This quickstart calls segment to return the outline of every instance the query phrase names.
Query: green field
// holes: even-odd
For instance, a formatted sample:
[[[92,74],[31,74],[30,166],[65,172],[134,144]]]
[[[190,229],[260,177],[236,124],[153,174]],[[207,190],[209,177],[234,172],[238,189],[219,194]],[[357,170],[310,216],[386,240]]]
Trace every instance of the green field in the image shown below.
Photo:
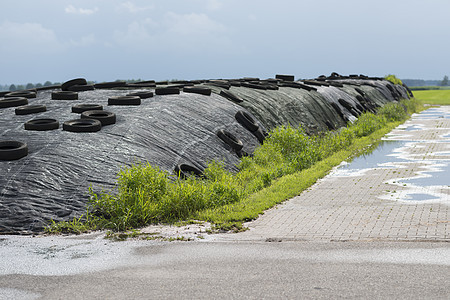
[[[424,103],[427,104],[446,105],[450,105],[450,92],[449,88],[444,90],[427,90],[413,91],[414,96],[415,98],[420,100]]]

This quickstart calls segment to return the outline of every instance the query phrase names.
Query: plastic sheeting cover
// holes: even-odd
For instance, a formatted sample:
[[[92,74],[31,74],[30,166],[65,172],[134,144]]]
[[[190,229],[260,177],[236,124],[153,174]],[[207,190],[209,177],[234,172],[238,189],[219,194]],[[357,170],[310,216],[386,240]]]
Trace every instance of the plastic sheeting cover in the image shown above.
[[[29,99],[29,104],[43,104],[47,106],[47,112],[30,115],[16,115],[13,107],[0,109],[0,141],[13,140],[28,143],[29,155],[16,161],[0,161],[0,233],[27,233],[40,231],[48,220],[69,220],[83,213],[88,199],[88,189],[90,185],[97,189],[114,187],[116,180],[116,175],[121,168],[137,162],[148,162],[172,173],[176,164],[185,163],[202,168],[212,161],[222,161],[229,170],[236,171],[239,158],[235,151],[216,136],[216,132],[221,129],[227,130],[243,142],[245,152],[252,153],[259,143],[255,136],[235,120],[235,113],[240,110],[251,113],[264,130],[287,124],[304,127],[309,134],[324,130],[345,126],[346,120],[336,112],[331,103],[339,106],[346,117],[354,114],[339,103],[337,99],[344,99],[356,106],[358,92],[354,89],[359,86],[367,95],[367,99],[379,106],[395,99],[387,87],[388,81],[340,80],[344,87],[324,86],[315,86],[316,91],[281,86],[278,90],[263,90],[239,86],[233,86],[228,90],[245,100],[239,105],[219,95],[224,88],[207,85],[215,92],[210,96],[182,92],[178,95],[167,95],[144,99],[140,106],[108,106],[108,97],[125,95],[139,89],[115,90],[98,90],[79,92],[79,100],[51,100],[51,91],[39,91],[36,98]],[[73,105],[91,103],[103,105],[104,110],[115,113],[117,117],[116,124],[104,126],[100,131],[92,133],[75,133],[62,130],[62,123],[67,120],[78,119],[80,115],[70,112]],[[24,130],[24,122],[36,118],[52,118],[60,121],[60,128],[55,130],[39,131]],[[400,86],[394,86],[398,94],[407,98],[406,89]]]

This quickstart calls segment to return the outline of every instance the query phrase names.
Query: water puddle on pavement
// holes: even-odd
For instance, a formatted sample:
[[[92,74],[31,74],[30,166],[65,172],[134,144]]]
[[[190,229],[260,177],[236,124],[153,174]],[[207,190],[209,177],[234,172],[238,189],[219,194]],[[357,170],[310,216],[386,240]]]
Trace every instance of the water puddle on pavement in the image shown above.
[[[399,169],[400,172],[392,171],[400,177],[396,177],[384,182],[388,184],[397,186],[397,189],[389,191],[378,197],[385,200],[396,201],[412,204],[425,203],[444,203],[450,205],[450,154],[448,151],[429,153],[428,146],[425,141],[402,140],[395,140],[395,136],[389,139],[383,140],[372,151],[358,157],[349,162],[344,162],[329,174],[332,177],[347,177],[370,176],[367,172],[378,169]],[[418,131],[426,129],[422,124],[406,124],[401,126],[397,129],[408,131]],[[450,114],[445,114],[441,111],[432,111],[425,114],[434,118],[445,115],[446,118],[450,118]],[[401,169],[415,168],[410,177],[406,177],[401,171]],[[445,140],[441,141],[432,141],[448,143],[448,141]],[[417,153],[418,148],[422,150]]]
[[[367,153],[355,158],[350,162],[343,162],[332,174],[332,176],[356,176],[361,175],[361,173],[378,167],[389,168],[396,168],[395,163],[408,161],[401,154],[407,142],[403,141],[389,140],[382,140],[371,153]]]

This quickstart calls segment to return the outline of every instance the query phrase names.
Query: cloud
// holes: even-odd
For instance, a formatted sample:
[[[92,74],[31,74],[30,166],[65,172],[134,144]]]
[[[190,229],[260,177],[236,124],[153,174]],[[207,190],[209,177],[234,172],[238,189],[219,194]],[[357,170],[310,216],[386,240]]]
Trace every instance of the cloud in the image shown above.
[[[226,31],[226,27],[221,24],[214,21],[204,14],[190,13],[192,14],[177,14],[172,12],[168,12],[165,16],[165,23],[168,27],[168,31],[176,34],[185,35],[201,35],[215,33],[222,33]]]
[[[95,35],[94,34],[90,34],[80,38],[79,40],[75,40],[71,39],[70,41],[70,45],[78,47],[85,47],[90,46],[96,43]]]
[[[55,34],[52,30],[43,27],[42,24],[36,23],[20,23],[5,21],[0,26],[0,36],[2,37],[2,41],[0,44],[0,48],[2,52],[17,53],[31,53],[35,54],[40,53],[54,53],[63,49],[64,47],[58,40]]]
[[[210,10],[215,11],[220,9],[223,5],[221,1],[217,0],[207,0],[206,3],[206,7]]]
[[[125,31],[116,30],[113,35],[114,40],[119,44],[125,44],[131,45],[135,44],[143,46],[141,45],[149,44],[153,38],[152,36],[154,31],[153,28],[156,28],[158,26],[151,18],[147,18],[141,21],[135,21],[131,23],[127,26],[127,30]]]
[[[173,12],[169,12],[160,16],[156,16],[156,19],[149,18],[134,21],[127,26],[125,30],[119,29],[114,32],[113,39],[116,44],[121,46],[126,47],[126,51],[135,52],[174,54],[177,53],[185,53],[198,54],[204,52],[214,52],[233,51],[227,28],[223,25],[213,20],[206,15],[201,13],[179,14]]]
[[[68,5],[65,9],[65,12],[71,14],[89,15],[91,15],[97,12],[98,10],[97,6],[92,9],[76,8],[72,5]]]
[[[125,11],[131,13],[137,13],[145,11],[154,9],[154,6],[149,6],[139,7],[137,6],[133,3],[129,1],[125,2],[124,2],[117,6],[116,10],[119,11]]]

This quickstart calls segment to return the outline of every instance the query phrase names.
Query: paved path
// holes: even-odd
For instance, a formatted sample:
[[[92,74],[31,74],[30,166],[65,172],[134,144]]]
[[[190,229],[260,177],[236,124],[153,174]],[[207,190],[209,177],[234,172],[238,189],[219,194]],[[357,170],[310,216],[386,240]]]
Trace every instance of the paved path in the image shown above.
[[[428,109],[420,115],[414,115],[411,119],[388,135],[387,141],[370,156],[356,159],[354,163],[335,170],[302,194],[268,211],[258,219],[247,224],[250,230],[239,234],[223,236],[219,239],[234,240],[317,240],[330,241],[375,240],[406,240],[450,241],[450,106]]]

